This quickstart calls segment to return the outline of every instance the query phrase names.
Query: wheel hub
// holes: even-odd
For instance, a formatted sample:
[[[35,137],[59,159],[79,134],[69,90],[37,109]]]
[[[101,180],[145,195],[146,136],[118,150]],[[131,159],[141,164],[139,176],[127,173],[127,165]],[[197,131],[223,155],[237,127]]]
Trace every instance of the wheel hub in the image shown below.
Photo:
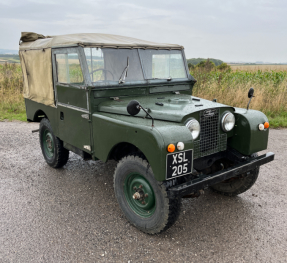
[[[133,195],[133,199],[139,200],[142,196],[139,192],[137,192]]]
[[[145,204],[146,203],[145,200],[148,196],[148,193],[145,193],[142,189],[143,186],[141,185],[140,184],[139,188],[134,187],[135,192],[136,191],[133,195],[133,199],[138,200],[142,202],[142,204]]]
[[[48,138],[47,140],[46,138],[47,148],[50,150],[52,150],[52,142],[50,138]]]
[[[54,142],[52,134],[47,130],[45,130],[43,134],[42,140],[44,149],[46,155],[50,158],[54,155]]]
[[[146,178],[139,174],[131,174],[126,179],[124,188],[127,201],[133,211],[137,214],[143,217],[149,217],[154,213],[156,205],[154,192],[150,184]]]

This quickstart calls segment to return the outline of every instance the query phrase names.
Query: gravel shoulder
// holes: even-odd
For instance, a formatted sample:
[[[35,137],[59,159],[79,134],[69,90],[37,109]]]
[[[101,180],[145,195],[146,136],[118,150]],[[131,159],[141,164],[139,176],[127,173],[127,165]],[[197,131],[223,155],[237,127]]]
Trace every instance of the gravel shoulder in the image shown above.
[[[42,157],[37,133],[32,134],[30,130],[37,129],[39,124],[18,122],[0,122],[0,262],[147,262],[287,262],[287,185],[286,181],[287,159],[287,129],[271,130],[268,151],[275,152],[275,161],[267,164],[261,168],[259,178],[255,185],[248,191],[235,198],[224,197],[207,190],[204,195],[196,199],[183,199],[182,211],[176,224],[163,234],[152,236],[143,233],[130,225],[121,212],[114,195],[112,177],[116,164],[113,160],[107,163],[90,161],[85,162],[77,155],[71,154],[68,163],[63,168],[55,170],[47,165]]]

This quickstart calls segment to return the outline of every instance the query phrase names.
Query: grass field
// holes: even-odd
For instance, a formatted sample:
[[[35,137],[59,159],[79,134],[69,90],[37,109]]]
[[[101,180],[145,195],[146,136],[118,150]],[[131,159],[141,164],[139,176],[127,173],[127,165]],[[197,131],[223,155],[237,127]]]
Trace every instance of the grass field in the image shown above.
[[[245,70],[228,71],[222,72],[216,70],[214,71],[207,71],[196,67],[191,73],[198,81],[194,89],[194,95],[211,100],[216,98],[218,102],[236,107],[246,108],[248,100],[247,94],[251,86],[255,89],[255,97],[252,101],[250,107],[252,109],[259,110],[265,113],[269,119],[270,123],[272,127],[287,127],[287,70],[278,71],[263,70],[251,71],[253,70],[247,71],[245,66]]]
[[[263,70],[248,70],[248,66],[244,66],[244,70],[234,70],[222,72],[217,70],[209,71],[200,68],[196,68],[190,73],[198,80],[193,91],[193,95],[211,100],[216,98],[218,102],[236,107],[246,108],[248,101],[247,94],[250,87],[255,88],[255,96],[251,103],[250,108],[262,111],[266,114],[270,121],[271,127],[287,127],[287,69],[268,70],[268,67]],[[19,64],[0,64],[0,121],[5,119],[10,120],[18,120],[25,121],[26,119],[24,100],[22,96],[23,85],[21,68]]]
[[[18,55],[14,55],[0,54],[0,64],[5,64],[6,62],[11,63],[20,63],[20,60]]]
[[[252,65],[243,65],[237,64],[239,65],[234,65],[230,64],[232,70],[235,71],[237,70],[242,71],[247,71],[251,72],[260,70],[261,71],[287,71],[287,65]]]
[[[23,90],[22,73],[21,68],[19,64],[9,64],[5,63],[7,64],[0,65],[0,120],[17,120],[26,121],[26,115],[24,101],[22,94]]]

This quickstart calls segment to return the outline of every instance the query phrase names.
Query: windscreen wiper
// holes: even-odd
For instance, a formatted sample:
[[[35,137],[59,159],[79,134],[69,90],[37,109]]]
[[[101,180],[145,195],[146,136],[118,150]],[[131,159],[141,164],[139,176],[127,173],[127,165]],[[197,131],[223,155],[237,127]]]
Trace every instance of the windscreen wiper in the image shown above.
[[[125,83],[125,79],[127,76],[129,65],[129,57],[127,57],[127,65],[124,70],[120,77],[119,82],[119,84],[124,83]]]

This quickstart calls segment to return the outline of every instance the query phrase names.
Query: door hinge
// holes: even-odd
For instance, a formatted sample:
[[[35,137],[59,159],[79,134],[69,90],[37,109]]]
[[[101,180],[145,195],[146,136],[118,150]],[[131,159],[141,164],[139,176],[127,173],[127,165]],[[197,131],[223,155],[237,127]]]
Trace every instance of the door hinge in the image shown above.
[[[89,114],[82,114],[81,117],[89,120]]]
[[[91,146],[89,145],[84,145],[83,148],[89,151],[91,151]]]

